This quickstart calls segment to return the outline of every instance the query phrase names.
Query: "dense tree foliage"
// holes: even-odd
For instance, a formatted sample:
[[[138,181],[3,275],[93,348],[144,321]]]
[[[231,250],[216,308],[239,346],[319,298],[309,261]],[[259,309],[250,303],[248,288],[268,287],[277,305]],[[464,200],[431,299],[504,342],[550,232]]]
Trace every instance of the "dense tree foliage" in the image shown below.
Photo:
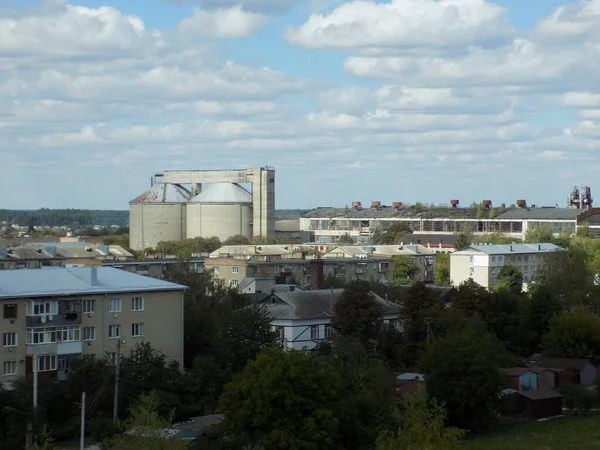
[[[395,285],[411,284],[418,280],[421,271],[410,255],[396,255],[392,261],[392,280]]]
[[[500,290],[504,289],[518,294],[521,293],[523,281],[523,276],[517,267],[511,265],[505,264],[500,269],[497,275],[495,289]]]
[[[355,240],[347,233],[346,233],[342,235],[337,242],[337,244],[341,246],[346,245],[352,245],[356,244]]]
[[[435,272],[434,274],[435,284],[439,286],[448,286],[451,284],[450,275],[450,253],[437,253],[435,256]]]
[[[401,242],[405,235],[413,233],[410,228],[407,224],[402,222],[398,222],[391,225],[385,230],[377,229],[371,238],[372,243],[375,245],[389,245],[396,244]]]
[[[157,244],[155,251],[159,253],[174,255],[181,259],[189,259],[193,254],[210,253],[218,249],[222,246],[221,241],[216,237],[207,238],[197,237],[195,238],[187,239],[180,241],[162,241]]]
[[[500,391],[505,385],[505,380],[498,368],[513,361],[496,337],[481,330],[480,324],[473,324],[435,341],[424,356],[421,362],[428,391],[430,395],[446,405],[450,424],[466,429],[475,430],[487,427],[495,420]]]
[[[585,307],[580,306],[571,310],[567,310],[555,316],[550,320],[548,332],[544,339],[544,343],[547,350],[553,353],[576,357],[593,358],[600,354],[600,316],[593,314]]]
[[[38,210],[10,210],[0,209],[0,222],[6,222],[23,226],[62,226],[79,228],[84,227],[92,227],[98,225],[102,227],[109,227],[113,225],[121,227],[127,227],[129,222],[129,211],[103,210],[61,209],[49,209],[43,208]]]

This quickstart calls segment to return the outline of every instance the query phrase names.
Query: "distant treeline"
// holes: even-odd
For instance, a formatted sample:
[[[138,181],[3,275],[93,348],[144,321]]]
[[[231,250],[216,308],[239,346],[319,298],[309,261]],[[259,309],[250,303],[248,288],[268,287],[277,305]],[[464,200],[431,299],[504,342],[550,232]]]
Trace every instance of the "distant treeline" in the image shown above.
[[[127,227],[129,222],[129,211],[105,210],[63,209],[51,209],[43,208],[39,210],[6,210],[0,209],[0,222],[6,222],[23,226],[56,226],[79,227],[92,227],[96,225],[107,227],[114,225],[121,227]]]
[[[129,224],[129,211],[107,210],[63,209],[51,209],[43,208],[39,210],[12,210],[0,209],[0,222],[7,222],[10,224],[17,224],[21,226],[53,226],[82,227],[92,227],[96,225],[107,227],[114,225],[121,227],[127,227]],[[293,209],[275,210],[276,220],[293,219],[297,219],[306,210]]]

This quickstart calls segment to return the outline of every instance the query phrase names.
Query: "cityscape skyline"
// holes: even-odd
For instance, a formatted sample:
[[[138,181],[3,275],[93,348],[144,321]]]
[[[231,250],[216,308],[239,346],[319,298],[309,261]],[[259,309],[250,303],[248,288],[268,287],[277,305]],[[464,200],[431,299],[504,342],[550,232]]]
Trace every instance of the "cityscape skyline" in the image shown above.
[[[273,165],[277,169],[276,208],[343,207],[357,201],[445,203],[458,198],[462,207],[486,199],[510,205],[520,198],[537,205],[564,205],[573,186],[589,185],[595,193],[600,166],[600,90],[594,75],[600,70],[600,1],[434,0],[347,1],[335,0],[202,0],[152,0],[142,3],[126,0],[15,0],[0,4],[0,165],[5,168],[0,187],[8,194],[0,207],[10,209],[67,208],[127,210],[129,202],[149,187],[149,175],[169,169],[227,169]]]

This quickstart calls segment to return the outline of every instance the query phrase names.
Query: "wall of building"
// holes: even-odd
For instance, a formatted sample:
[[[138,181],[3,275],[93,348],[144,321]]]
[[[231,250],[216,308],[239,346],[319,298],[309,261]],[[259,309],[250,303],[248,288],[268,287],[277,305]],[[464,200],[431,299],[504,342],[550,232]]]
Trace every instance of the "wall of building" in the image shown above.
[[[132,203],[130,206],[130,247],[134,250],[142,250],[146,248],[155,248],[158,243],[162,241],[179,241],[185,239],[186,235],[186,213],[185,204],[181,203]]]
[[[450,257],[450,275],[451,283],[456,286],[471,278],[477,283],[486,288],[490,288],[489,259],[489,255],[478,252],[461,252],[459,253],[452,253]]]
[[[248,265],[246,261],[242,259],[230,258],[207,258],[204,263],[204,271],[212,271],[214,279],[222,280],[226,286],[237,287],[242,280],[247,276],[256,276],[253,274],[249,274],[247,269]]]
[[[217,236],[222,242],[232,236],[241,235],[252,239],[252,208],[250,204],[200,204],[190,203],[186,205],[187,229],[186,234],[187,238],[202,237],[210,237]]]

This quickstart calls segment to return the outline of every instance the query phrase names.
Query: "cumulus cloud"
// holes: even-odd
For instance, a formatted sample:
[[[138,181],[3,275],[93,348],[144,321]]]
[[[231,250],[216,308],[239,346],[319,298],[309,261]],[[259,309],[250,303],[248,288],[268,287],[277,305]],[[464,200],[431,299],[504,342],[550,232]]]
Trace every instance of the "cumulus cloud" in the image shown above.
[[[213,10],[203,10],[198,8],[194,8],[192,16],[184,19],[180,22],[178,28],[180,31],[197,35],[218,38],[239,38],[251,35],[258,29],[266,23],[266,18],[260,14],[243,10],[241,6],[239,5],[229,8],[221,8]]]
[[[295,3],[298,3],[302,0],[166,0],[172,3],[180,4],[187,3],[200,3],[202,7],[209,9],[230,8],[238,5],[244,8],[244,10],[265,14],[281,14],[289,11]]]
[[[388,3],[376,3],[372,1],[358,0],[343,4],[328,14],[314,14],[302,25],[296,28],[291,27],[286,30],[286,39],[291,43],[309,48],[401,47],[446,47],[471,44],[506,37],[512,28],[506,16],[506,10],[496,4],[483,0],[393,0]]]

